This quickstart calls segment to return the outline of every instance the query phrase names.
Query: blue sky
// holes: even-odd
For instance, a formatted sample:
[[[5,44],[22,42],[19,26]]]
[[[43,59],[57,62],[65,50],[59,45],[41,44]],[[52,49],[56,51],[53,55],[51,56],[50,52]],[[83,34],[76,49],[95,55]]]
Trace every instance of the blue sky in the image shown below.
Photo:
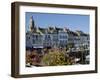
[[[73,31],[77,30],[81,30],[86,33],[89,33],[89,15],[84,15],[70,14],[54,14],[44,13],[40,13],[26,12],[25,17],[26,21],[25,22],[26,28],[26,32],[29,28],[29,20],[31,16],[33,16],[35,23],[35,25],[41,27],[45,28],[49,26],[55,26],[65,28],[65,27],[68,28]]]

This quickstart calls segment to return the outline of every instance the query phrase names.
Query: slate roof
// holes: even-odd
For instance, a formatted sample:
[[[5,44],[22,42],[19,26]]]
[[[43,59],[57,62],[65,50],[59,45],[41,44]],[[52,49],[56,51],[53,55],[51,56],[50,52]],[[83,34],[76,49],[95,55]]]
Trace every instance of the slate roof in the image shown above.
[[[78,30],[75,32],[68,29],[65,29],[56,27],[52,27],[44,28],[38,27],[35,32],[31,32],[29,31],[25,34],[30,34],[34,33],[39,34],[46,34],[44,33],[53,34],[58,33],[60,31],[64,31],[70,36],[88,36],[90,35]]]
[[[85,32],[79,31],[77,29],[76,33],[80,36],[89,36],[89,34],[83,33]]]

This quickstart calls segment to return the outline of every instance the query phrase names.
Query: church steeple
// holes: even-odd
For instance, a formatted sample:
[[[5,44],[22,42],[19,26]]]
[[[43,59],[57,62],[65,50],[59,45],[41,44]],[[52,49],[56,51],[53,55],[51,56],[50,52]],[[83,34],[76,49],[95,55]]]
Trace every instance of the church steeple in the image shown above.
[[[36,29],[35,24],[33,17],[32,15],[30,18],[29,27],[30,31],[34,31]]]

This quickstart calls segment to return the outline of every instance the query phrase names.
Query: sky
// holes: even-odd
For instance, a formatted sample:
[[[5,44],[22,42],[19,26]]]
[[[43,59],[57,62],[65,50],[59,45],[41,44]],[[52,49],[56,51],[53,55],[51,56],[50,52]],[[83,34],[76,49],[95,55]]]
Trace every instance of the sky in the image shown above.
[[[53,14],[49,13],[38,13],[30,12],[26,12],[25,15],[25,19],[26,31],[30,30],[29,29],[29,24],[30,18],[32,15],[35,22],[35,25],[39,27],[46,28],[49,26],[54,26],[62,28],[68,28],[73,31],[77,30],[81,30],[86,33],[89,33],[89,20],[90,16],[89,15],[85,15],[73,14],[57,14],[51,13]]]

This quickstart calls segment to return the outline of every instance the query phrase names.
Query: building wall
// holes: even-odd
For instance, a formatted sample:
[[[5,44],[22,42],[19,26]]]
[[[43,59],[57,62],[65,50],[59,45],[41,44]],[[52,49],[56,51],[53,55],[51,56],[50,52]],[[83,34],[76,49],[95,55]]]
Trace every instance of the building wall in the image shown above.
[[[80,36],[82,35],[78,36],[75,36],[71,34],[68,34],[64,31],[60,31],[57,33],[49,33],[39,34],[32,32],[34,33],[26,35],[26,46],[29,47],[34,47],[32,48],[37,47],[37,48],[42,47],[42,48],[45,47],[67,47],[65,46],[71,43],[75,45],[75,47],[85,46],[89,47],[89,36]]]
[[[52,34],[47,33],[45,34],[44,35],[43,46],[46,47],[52,47],[52,38],[53,40]]]
[[[68,40],[68,36],[66,32],[64,31],[59,31],[58,35],[59,47],[65,47],[67,44]]]

